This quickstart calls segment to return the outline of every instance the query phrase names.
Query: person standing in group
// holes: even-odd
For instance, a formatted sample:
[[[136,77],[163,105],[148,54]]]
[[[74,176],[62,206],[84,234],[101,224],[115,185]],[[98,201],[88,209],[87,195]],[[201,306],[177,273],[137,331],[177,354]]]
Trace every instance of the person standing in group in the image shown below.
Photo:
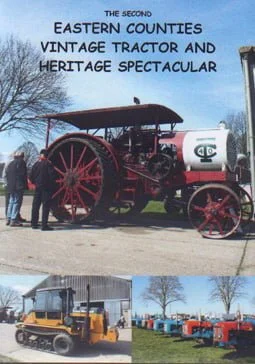
[[[17,155],[19,154],[18,152],[14,152],[12,156],[12,159],[5,165],[3,173],[5,189],[5,214],[7,221],[7,214],[10,197],[10,193],[8,192],[7,183],[7,179],[6,172],[10,163],[15,159],[18,158]],[[19,211],[17,218],[17,221],[23,223],[21,222],[26,222],[26,219],[22,217],[20,213],[20,209],[22,204],[23,199],[23,195],[22,198],[20,202],[20,206]],[[20,152],[20,156],[21,160],[25,161],[24,160],[24,152]]]
[[[54,229],[48,225],[48,220],[51,203],[51,200],[54,189],[56,176],[54,168],[50,161],[47,158],[48,154],[46,149],[42,149],[40,152],[39,160],[35,162],[32,168],[30,176],[30,180],[35,186],[34,198],[33,199],[32,208],[31,227],[34,229],[38,229],[39,227],[38,223],[40,206],[42,205],[42,223],[41,230],[45,231],[47,230],[49,231]]]
[[[22,224],[19,220],[20,214],[20,209],[22,204],[24,191],[27,187],[27,171],[26,164],[24,160],[24,152],[16,152],[13,161],[10,162],[6,169],[5,173],[7,185],[7,193],[9,194],[9,198],[7,212],[7,220],[6,225],[9,225],[13,227],[22,226]]]

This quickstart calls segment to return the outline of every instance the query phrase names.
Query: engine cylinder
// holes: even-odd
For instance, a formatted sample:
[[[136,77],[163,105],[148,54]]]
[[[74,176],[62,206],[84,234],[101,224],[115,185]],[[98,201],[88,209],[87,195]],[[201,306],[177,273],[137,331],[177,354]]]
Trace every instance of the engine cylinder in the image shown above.
[[[185,164],[186,170],[193,170],[197,171],[201,170],[222,171],[226,170],[227,168],[232,171],[234,170],[236,164],[237,156],[236,145],[234,137],[230,130],[224,129],[210,129],[212,130],[188,131],[185,136],[183,143],[183,159]]]

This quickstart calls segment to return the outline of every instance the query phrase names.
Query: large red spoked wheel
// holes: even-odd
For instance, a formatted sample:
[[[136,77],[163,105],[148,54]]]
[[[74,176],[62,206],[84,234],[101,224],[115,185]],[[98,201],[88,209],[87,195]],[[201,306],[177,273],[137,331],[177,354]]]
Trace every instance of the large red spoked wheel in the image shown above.
[[[107,210],[115,192],[116,170],[109,152],[100,143],[93,140],[73,137],[63,140],[55,145],[50,146],[49,159],[53,164],[57,174],[56,185],[56,189],[52,197],[53,201],[52,207],[53,215],[58,219],[62,221],[70,221],[74,223],[80,223],[85,222],[89,218],[101,216],[103,212]]]
[[[229,187],[219,184],[207,184],[197,189],[191,197],[188,206],[188,212],[190,220],[193,226],[199,231],[201,235],[207,238],[218,239],[228,237],[236,231],[241,221],[242,212],[241,211],[240,200],[236,193],[232,191]]]

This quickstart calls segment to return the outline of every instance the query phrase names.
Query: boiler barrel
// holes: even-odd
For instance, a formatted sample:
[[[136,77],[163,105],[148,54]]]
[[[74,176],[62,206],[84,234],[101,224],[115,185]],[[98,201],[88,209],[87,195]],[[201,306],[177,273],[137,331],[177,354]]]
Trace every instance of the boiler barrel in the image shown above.
[[[183,159],[187,171],[193,170],[198,171],[208,170],[213,171],[223,171],[227,169],[233,171],[235,167],[237,158],[236,143],[233,135],[230,130],[224,129],[210,129],[212,130],[188,131],[186,134],[183,141]]]

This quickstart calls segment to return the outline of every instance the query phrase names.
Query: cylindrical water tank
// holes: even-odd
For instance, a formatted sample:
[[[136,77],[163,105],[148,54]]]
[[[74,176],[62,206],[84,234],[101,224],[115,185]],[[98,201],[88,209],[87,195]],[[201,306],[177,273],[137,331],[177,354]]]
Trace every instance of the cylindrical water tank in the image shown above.
[[[188,171],[192,170],[197,171],[209,170],[214,171],[223,171],[227,169],[233,171],[235,167],[237,158],[236,143],[233,135],[229,129],[212,129],[210,130],[188,131],[185,136],[183,142],[183,158],[185,166]]]

